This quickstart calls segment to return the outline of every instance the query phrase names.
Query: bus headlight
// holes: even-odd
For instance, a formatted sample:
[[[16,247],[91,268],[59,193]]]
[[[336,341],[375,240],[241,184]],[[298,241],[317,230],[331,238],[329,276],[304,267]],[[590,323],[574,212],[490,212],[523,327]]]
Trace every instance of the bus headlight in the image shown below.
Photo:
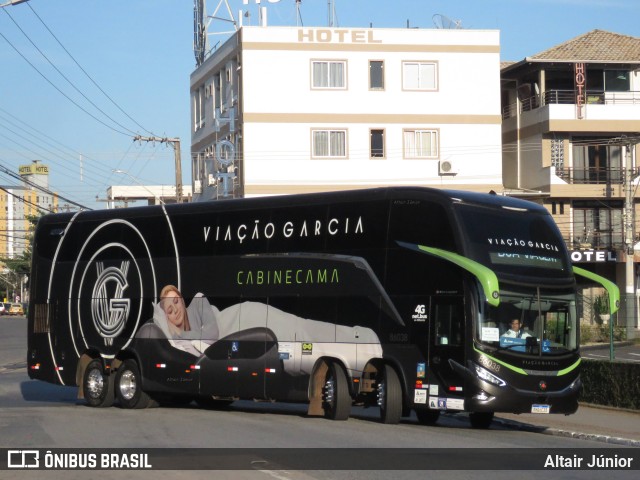
[[[484,368],[478,365],[475,365],[476,374],[477,374],[479,378],[490,383],[501,387],[506,385],[506,382]]]

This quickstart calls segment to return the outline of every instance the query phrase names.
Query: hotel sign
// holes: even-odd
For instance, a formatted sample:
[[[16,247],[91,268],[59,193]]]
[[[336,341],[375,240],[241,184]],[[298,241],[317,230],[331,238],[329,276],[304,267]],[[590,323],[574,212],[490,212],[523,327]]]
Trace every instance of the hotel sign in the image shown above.
[[[19,168],[19,175],[28,175],[35,174],[48,175],[49,173],[47,165],[32,163],[34,164],[22,165]]]
[[[616,252],[605,250],[570,250],[570,255],[572,263],[593,263],[616,262],[617,260]]]
[[[585,107],[586,87],[586,71],[584,63],[575,63],[574,66],[575,100],[576,108],[576,117],[579,119],[584,119],[586,106]]]

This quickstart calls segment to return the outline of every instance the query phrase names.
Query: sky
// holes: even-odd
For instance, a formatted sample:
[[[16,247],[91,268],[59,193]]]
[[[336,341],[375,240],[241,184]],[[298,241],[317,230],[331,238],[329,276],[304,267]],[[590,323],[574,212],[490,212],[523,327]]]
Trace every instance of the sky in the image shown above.
[[[39,160],[49,166],[49,187],[67,200],[92,209],[107,208],[106,195],[109,185],[175,185],[174,150],[166,143],[134,142],[135,135],[180,138],[183,184],[191,185],[189,79],[196,66],[193,51],[193,0],[31,0],[0,9],[0,187],[16,186],[21,183],[4,171],[18,172],[18,167]],[[262,0],[270,25],[328,26],[331,17],[334,27],[427,28],[451,24],[462,28],[500,30],[501,60],[520,60],[595,29],[640,37],[640,0],[331,0],[301,0],[299,19],[295,0]],[[256,26],[258,17],[256,0],[227,0],[235,17],[241,9],[249,14],[243,22]],[[229,22],[215,20],[208,26],[212,46],[226,37],[218,33],[233,28]],[[230,18],[223,0],[206,0],[207,14]]]

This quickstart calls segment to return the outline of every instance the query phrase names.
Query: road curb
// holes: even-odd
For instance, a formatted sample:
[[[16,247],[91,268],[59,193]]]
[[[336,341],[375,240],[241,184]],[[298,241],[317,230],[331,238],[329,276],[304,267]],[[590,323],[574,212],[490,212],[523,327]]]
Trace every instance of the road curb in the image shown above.
[[[572,438],[595,441],[610,444],[634,447],[640,447],[640,440],[628,439],[599,434],[592,434],[539,426],[503,419],[494,419],[495,422],[507,427],[529,432]]]

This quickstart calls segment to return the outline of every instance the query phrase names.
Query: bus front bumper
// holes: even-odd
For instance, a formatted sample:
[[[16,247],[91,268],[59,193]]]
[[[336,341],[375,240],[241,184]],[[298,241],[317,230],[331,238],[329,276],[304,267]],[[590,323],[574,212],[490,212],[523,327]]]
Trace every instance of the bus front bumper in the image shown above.
[[[536,386],[539,390],[528,390],[515,387],[504,381],[498,383],[493,379],[482,379],[476,373],[454,361],[450,361],[454,369],[466,379],[465,411],[474,412],[503,412],[514,413],[567,414],[575,413],[578,407],[578,395],[582,387],[582,383],[579,376],[574,378],[568,385],[548,391],[545,387],[546,383],[543,376],[532,378],[532,387]]]

